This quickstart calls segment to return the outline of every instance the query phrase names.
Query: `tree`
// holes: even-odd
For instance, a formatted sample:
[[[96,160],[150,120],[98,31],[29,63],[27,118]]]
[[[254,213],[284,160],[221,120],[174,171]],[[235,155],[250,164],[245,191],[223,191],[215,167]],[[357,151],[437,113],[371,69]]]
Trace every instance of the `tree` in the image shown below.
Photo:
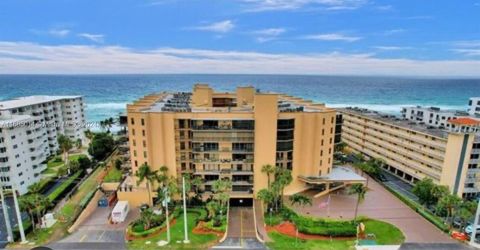
[[[446,220],[449,225],[453,224],[452,223],[453,216],[455,212],[455,211],[460,205],[462,200],[457,195],[453,194],[448,194],[440,199],[437,205],[437,209],[445,209],[447,212],[447,216]]]
[[[424,178],[416,183],[414,187],[412,189],[412,193],[416,195],[419,199],[419,202],[424,205],[428,206],[435,203],[435,198],[432,192],[435,186],[432,179],[428,178]]]
[[[214,199],[218,201],[222,209],[225,208],[228,202],[229,198],[228,192],[231,190],[232,186],[232,182],[228,179],[218,179],[213,183],[212,188],[214,195],[213,194]]]
[[[144,225],[144,230],[149,230],[151,227],[152,223],[155,219],[156,215],[154,214],[152,209],[150,208],[146,209],[145,208],[142,212],[141,210],[140,219]]]
[[[73,144],[72,142],[67,136],[60,134],[57,139],[58,144],[61,151],[63,155],[63,159],[66,166],[68,164],[69,156],[69,151],[73,148]]]
[[[75,142],[75,145],[77,149],[81,149],[82,147],[82,141],[79,137]]]
[[[137,171],[134,175],[138,178],[137,181],[137,185],[138,185],[146,180],[146,184],[150,203],[152,201],[151,192],[151,186],[158,178],[158,171],[152,171],[148,165],[147,164],[143,164]]]
[[[257,198],[261,200],[264,204],[266,206],[267,212],[271,207],[272,209],[272,204],[275,198],[273,193],[271,190],[267,189],[261,189],[257,194]]]
[[[89,130],[85,130],[84,135],[85,133],[85,137],[91,141],[93,139],[94,135],[94,134],[93,132]]]
[[[293,180],[293,178],[290,170],[283,168],[276,168],[275,178],[275,182],[277,191],[281,191],[278,194],[277,198],[277,202],[281,203],[280,204],[280,207],[283,207],[283,203],[284,191],[287,185],[288,186]]]
[[[88,153],[95,159],[97,160],[101,160],[105,158],[109,153],[111,153],[115,145],[114,141],[112,136],[106,133],[97,133],[93,138],[90,144],[88,149]]]
[[[78,161],[74,160],[74,161],[69,162],[67,166],[69,174],[74,173],[80,170],[80,163]]]
[[[358,212],[358,209],[360,202],[364,200],[367,189],[364,185],[360,183],[355,183],[357,184],[352,184],[349,191],[350,194],[356,194],[357,196],[357,202],[355,208],[354,216],[354,220],[356,221]]]
[[[261,172],[267,174],[267,180],[268,182],[267,187],[270,188],[271,186],[271,175],[275,173],[275,167],[269,164],[262,166]]]
[[[84,169],[83,170],[90,168],[92,163],[91,164],[91,160],[86,156],[82,155],[83,156],[80,156],[77,160],[79,164],[80,169]]]
[[[443,197],[449,194],[450,192],[448,186],[442,185],[436,185],[432,188],[431,193],[433,197],[432,202],[434,204],[438,203],[439,200]]]
[[[293,206],[296,205],[304,206],[309,205],[311,206],[312,204],[312,200],[311,198],[304,195],[299,194],[295,194],[291,196],[290,195],[289,199],[291,203]]]
[[[122,160],[118,158],[117,158],[114,163],[115,168],[118,170],[120,170],[122,166]]]
[[[347,145],[345,142],[339,142],[341,143],[337,143],[334,147],[334,151],[337,152],[343,152],[344,150]]]

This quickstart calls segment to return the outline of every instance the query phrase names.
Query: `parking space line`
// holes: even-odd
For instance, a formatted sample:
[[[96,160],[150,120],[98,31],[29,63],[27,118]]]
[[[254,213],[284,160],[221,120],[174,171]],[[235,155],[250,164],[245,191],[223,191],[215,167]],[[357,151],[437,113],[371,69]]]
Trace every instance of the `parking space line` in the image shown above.
[[[104,235],[106,231],[104,230],[103,230],[98,239],[100,241]]]
[[[82,242],[86,239],[87,235],[88,234],[86,234],[82,236],[79,241]]]

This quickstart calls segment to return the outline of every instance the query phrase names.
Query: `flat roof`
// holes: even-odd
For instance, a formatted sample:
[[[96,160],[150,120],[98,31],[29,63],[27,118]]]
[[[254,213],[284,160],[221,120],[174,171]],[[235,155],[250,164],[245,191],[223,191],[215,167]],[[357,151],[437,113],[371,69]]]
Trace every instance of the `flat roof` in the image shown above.
[[[37,96],[32,96],[20,97],[15,99],[3,101],[0,102],[0,110],[6,110],[28,106],[44,103],[48,102],[61,100],[66,99],[74,99],[83,97],[81,96],[53,96],[39,95],[35,95]]]
[[[366,181],[366,179],[360,175],[356,173],[351,169],[347,167],[341,166],[334,166],[329,174],[321,176],[302,176],[300,177],[309,183],[313,183],[336,182],[362,182]]]
[[[407,129],[437,137],[444,139],[448,137],[448,131],[438,128],[431,126],[419,124],[417,123],[398,116],[387,114],[376,111],[355,107],[348,107],[346,108],[338,108],[337,110],[343,113],[349,113],[367,117],[376,120],[396,126]]]

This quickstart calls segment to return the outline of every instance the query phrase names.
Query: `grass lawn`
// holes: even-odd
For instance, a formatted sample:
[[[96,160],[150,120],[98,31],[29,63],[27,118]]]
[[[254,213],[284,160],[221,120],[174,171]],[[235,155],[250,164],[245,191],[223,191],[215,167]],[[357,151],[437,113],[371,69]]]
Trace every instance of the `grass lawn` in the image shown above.
[[[334,241],[326,240],[303,240],[299,239],[297,240],[293,237],[286,236],[275,232],[269,232],[269,237],[275,242],[266,243],[269,248],[273,250],[289,250],[293,249],[310,250],[315,250],[319,249],[326,250],[345,250],[354,249],[354,240],[332,240]]]
[[[187,213],[188,228],[190,244],[177,243],[177,241],[183,241],[184,237],[184,216],[181,212],[175,224],[171,228],[171,241],[169,245],[161,247],[157,246],[158,241],[167,239],[167,234],[168,233],[164,232],[154,237],[148,239],[136,240],[132,241],[128,243],[128,248],[131,249],[198,249],[207,249],[212,242],[216,240],[216,236],[212,234],[193,234],[191,230],[195,227],[194,223],[195,219],[199,216],[197,213]],[[148,241],[152,242],[149,244],[144,244]]]
[[[377,243],[379,245],[398,245],[404,242],[405,238],[403,234],[399,229],[394,226],[390,224],[385,222],[371,219],[373,220],[368,220],[364,222],[365,228],[367,234],[371,233],[375,234]]]
[[[61,160],[62,155],[58,155],[54,157],[47,162],[47,169],[46,169],[41,173],[45,175],[50,175],[55,176],[57,173],[59,168],[63,166],[64,165],[64,161],[63,160],[57,161],[57,159],[59,156]],[[79,157],[83,156],[87,156],[84,154],[77,154],[75,155],[70,155],[69,157],[69,161],[77,161]]]
[[[105,182],[117,182],[121,181],[122,176],[122,172],[116,168],[115,167],[111,167],[109,170],[108,174],[105,176],[104,181]]]

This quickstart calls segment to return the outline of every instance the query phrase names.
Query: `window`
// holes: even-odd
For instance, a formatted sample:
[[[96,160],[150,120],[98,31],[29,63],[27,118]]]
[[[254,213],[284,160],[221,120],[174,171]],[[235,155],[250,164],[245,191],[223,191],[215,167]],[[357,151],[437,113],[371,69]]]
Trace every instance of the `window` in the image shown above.
[[[146,132],[145,134],[145,130],[142,130],[142,135],[145,136]]]
[[[144,158],[147,158],[147,152],[145,150],[143,153]]]
[[[131,118],[131,125],[134,125],[135,123],[134,118]]]
[[[141,125],[144,126],[145,125],[145,121],[142,117],[141,121]]]
[[[135,136],[135,129],[132,129],[132,136]]]

